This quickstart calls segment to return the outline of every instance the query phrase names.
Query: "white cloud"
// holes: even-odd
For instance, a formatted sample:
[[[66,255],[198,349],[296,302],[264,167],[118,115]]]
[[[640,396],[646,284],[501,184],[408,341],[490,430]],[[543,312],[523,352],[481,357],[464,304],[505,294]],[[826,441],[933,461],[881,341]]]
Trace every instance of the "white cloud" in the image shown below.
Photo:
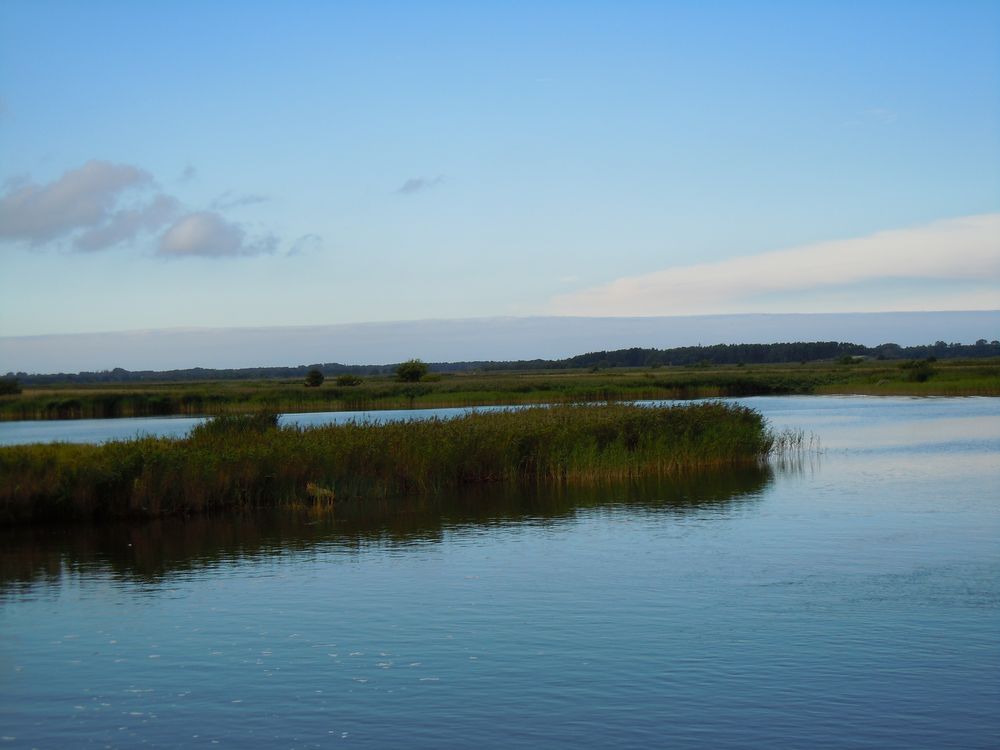
[[[251,194],[241,195],[228,191],[217,198],[211,205],[211,209],[221,211],[261,203],[268,201],[266,196]]]
[[[710,263],[674,267],[640,276],[621,278],[604,285],[555,297],[548,308],[554,313],[576,315],[656,315],[730,313],[760,311],[778,312],[913,309],[987,309],[1000,307],[1000,214],[995,213],[945,220],[913,228],[885,231],[858,238],[827,242]],[[907,295],[897,290],[885,300],[872,298],[872,284],[900,280],[918,281]],[[955,290],[956,284],[970,286],[968,298]]]
[[[266,254],[273,252],[278,240],[272,236],[266,236],[253,241],[248,241],[245,230],[239,225],[229,221],[217,213],[209,211],[188,213],[182,217],[167,230],[160,240],[157,254],[167,257],[190,257],[195,256],[220,258]]]
[[[0,239],[24,240],[36,245],[67,235],[78,230],[97,226],[109,219],[120,196],[127,190],[152,184],[152,176],[147,172],[131,165],[118,165],[103,161],[91,160],[78,169],[68,171],[53,182],[43,185],[27,182],[11,185],[0,198]]]
[[[0,187],[0,240],[43,246],[55,243],[81,252],[96,252],[127,243],[134,249],[136,240],[143,240],[140,251],[149,252],[151,242],[159,234],[155,252],[161,256],[239,257],[273,253],[278,245],[278,238],[270,234],[249,238],[243,226],[227,219],[219,212],[267,201],[265,196],[229,192],[222,195],[205,211],[187,211],[176,197],[163,193],[149,194],[157,184],[150,173],[138,167],[92,160],[47,184],[36,184],[28,177],[8,178]],[[317,235],[305,235],[293,244],[292,253],[314,250],[321,244]],[[196,177],[195,167],[188,166],[180,178],[183,183]]]
[[[162,227],[174,218],[180,210],[180,203],[170,195],[160,194],[147,204],[138,208],[118,211],[111,215],[110,220],[105,224],[88,230],[78,235],[74,241],[74,248],[84,251],[95,251],[105,249],[134,238],[143,232],[154,231]]]
[[[316,252],[322,251],[323,247],[323,241],[320,235],[311,233],[301,236],[293,242],[291,247],[287,253],[288,256],[304,255]]]
[[[433,178],[419,177],[407,179],[395,192],[402,195],[411,195],[436,187],[444,182],[443,176],[439,176]]]

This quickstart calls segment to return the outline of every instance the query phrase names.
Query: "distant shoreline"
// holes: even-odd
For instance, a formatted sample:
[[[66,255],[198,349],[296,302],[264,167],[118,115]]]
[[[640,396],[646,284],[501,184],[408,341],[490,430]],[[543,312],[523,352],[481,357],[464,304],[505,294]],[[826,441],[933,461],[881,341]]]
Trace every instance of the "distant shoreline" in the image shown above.
[[[772,364],[663,366],[638,368],[598,367],[543,371],[431,373],[418,382],[400,382],[391,375],[328,377],[319,387],[306,387],[303,378],[172,382],[95,383],[25,387],[20,393],[0,396],[0,421],[185,415],[196,416],[249,413],[265,410],[280,412],[302,412],[636,401],[772,395],[852,394],[898,396],[1000,396],[1000,357],[969,359],[876,360],[845,355],[836,361]]]

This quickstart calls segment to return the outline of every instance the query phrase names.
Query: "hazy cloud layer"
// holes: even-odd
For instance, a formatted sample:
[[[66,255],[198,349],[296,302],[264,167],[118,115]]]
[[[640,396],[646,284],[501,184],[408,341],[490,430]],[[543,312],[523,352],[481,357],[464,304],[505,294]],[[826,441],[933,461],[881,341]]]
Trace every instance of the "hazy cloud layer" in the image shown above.
[[[444,178],[440,175],[433,178],[419,177],[407,179],[395,192],[402,195],[412,195],[430,189],[439,185],[444,182]]]
[[[925,344],[938,340],[970,343],[1000,329],[1000,312],[984,312],[698,316],[623,318],[548,317],[467,319],[254,328],[181,328],[108,333],[0,336],[0,371],[61,372],[113,369],[170,369],[182,367],[222,367],[281,366],[314,361],[318,352],[335,352],[336,360],[350,364],[381,364],[402,361],[418,353],[428,361],[501,360],[567,357],[585,352],[638,346],[665,348],[699,344],[833,340],[874,346],[891,341],[905,346]]]
[[[919,227],[880,232],[864,237],[828,242],[711,263],[669,268],[646,275],[620,278],[608,284],[553,298],[550,311],[574,315],[654,315],[783,311],[780,301],[808,295],[813,303],[818,295],[826,297],[832,310],[944,309],[945,303],[963,310],[1000,307],[1000,214],[987,214],[940,221]],[[886,300],[871,297],[872,283],[909,281],[920,290],[901,295],[898,290]],[[977,286],[967,295],[952,288],[957,283]]]
[[[98,226],[111,218],[115,206],[122,194],[129,189],[151,185],[153,181],[149,173],[137,167],[93,160],[74,170],[70,170],[57,180],[44,185],[27,182],[10,186],[0,197],[0,239],[24,240],[35,246],[65,236],[77,230]]]
[[[188,257],[195,256],[219,258],[258,255],[272,253],[278,241],[272,235],[249,241],[243,228],[211,210],[186,214],[170,227],[161,238],[157,252],[160,256],[171,257]]]

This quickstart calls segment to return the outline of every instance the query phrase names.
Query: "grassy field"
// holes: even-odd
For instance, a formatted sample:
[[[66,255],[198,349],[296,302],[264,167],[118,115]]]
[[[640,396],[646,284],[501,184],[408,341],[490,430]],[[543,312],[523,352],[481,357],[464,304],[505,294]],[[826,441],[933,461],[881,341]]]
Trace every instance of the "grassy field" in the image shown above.
[[[596,372],[573,370],[543,372],[433,375],[431,381],[400,383],[388,376],[368,377],[355,386],[337,386],[332,378],[320,387],[306,388],[301,381],[222,381],[161,384],[103,384],[90,386],[26,388],[20,395],[0,396],[0,420],[171,415],[213,415],[266,409],[283,412],[327,411],[485,405],[502,405],[787,394],[954,395],[1000,395],[1000,360],[980,359],[913,363],[870,360],[849,364],[829,362],[773,365],[670,367],[651,369],[609,369]]]
[[[204,424],[182,439],[145,438],[94,445],[58,443],[0,447],[0,522],[155,516],[204,512],[212,509],[281,504],[328,505],[339,499],[388,497],[433,493],[446,488],[495,482],[543,482],[576,483],[670,474],[699,467],[757,463],[774,450],[794,447],[795,437],[771,435],[759,413],[743,407],[711,403],[653,408],[627,405],[576,405],[471,414],[451,420],[416,420],[387,423],[351,423],[312,428],[278,427],[275,414],[219,417]]]
[[[528,404],[789,394],[850,394],[936,396],[1000,396],[1000,359],[931,362],[865,361],[849,364],[828,362],[780,365],[665,367],[654,369],[609,369],[596,372],[569,370],[547,372],[434,375],[430,382],[400,383],[387,376],[366,378],[357,386],[337,386],[332,378],[319,388],[306,388],[300,381],[223,381],[159,384],[103,384],[90,386],[29,388],[19,395],[0,396],[0,419],[61,419],[166,415],[170,414],[215,415],[265,409],[282,412]]]

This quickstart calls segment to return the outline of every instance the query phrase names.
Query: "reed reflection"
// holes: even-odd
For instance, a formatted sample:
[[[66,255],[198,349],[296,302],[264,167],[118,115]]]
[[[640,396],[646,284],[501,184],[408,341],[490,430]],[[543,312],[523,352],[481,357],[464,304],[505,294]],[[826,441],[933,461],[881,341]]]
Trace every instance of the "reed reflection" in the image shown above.
[[[774,479],[774,469],[767,464],[712,472],[692,472],[670,477],[627,482],[597,482],[584,486],[538,486],[486,485],[443,495],[338,503],[332,509],[280,508],[184,518],[168,518],[137,524],[70,525],[11,528],[0,531],[0,599],[30,594],[60,583],[67,576],[108,575],[124,582],[158,584],[173,576],[196,573],[260,558],[330,550],[355,551],[386,547],[400,548],[441,542],[445,535],[525,524],[565,524],[582,513],[616,511],[669,518],[707,512],[723,518],[745,504],[756,502]]]

